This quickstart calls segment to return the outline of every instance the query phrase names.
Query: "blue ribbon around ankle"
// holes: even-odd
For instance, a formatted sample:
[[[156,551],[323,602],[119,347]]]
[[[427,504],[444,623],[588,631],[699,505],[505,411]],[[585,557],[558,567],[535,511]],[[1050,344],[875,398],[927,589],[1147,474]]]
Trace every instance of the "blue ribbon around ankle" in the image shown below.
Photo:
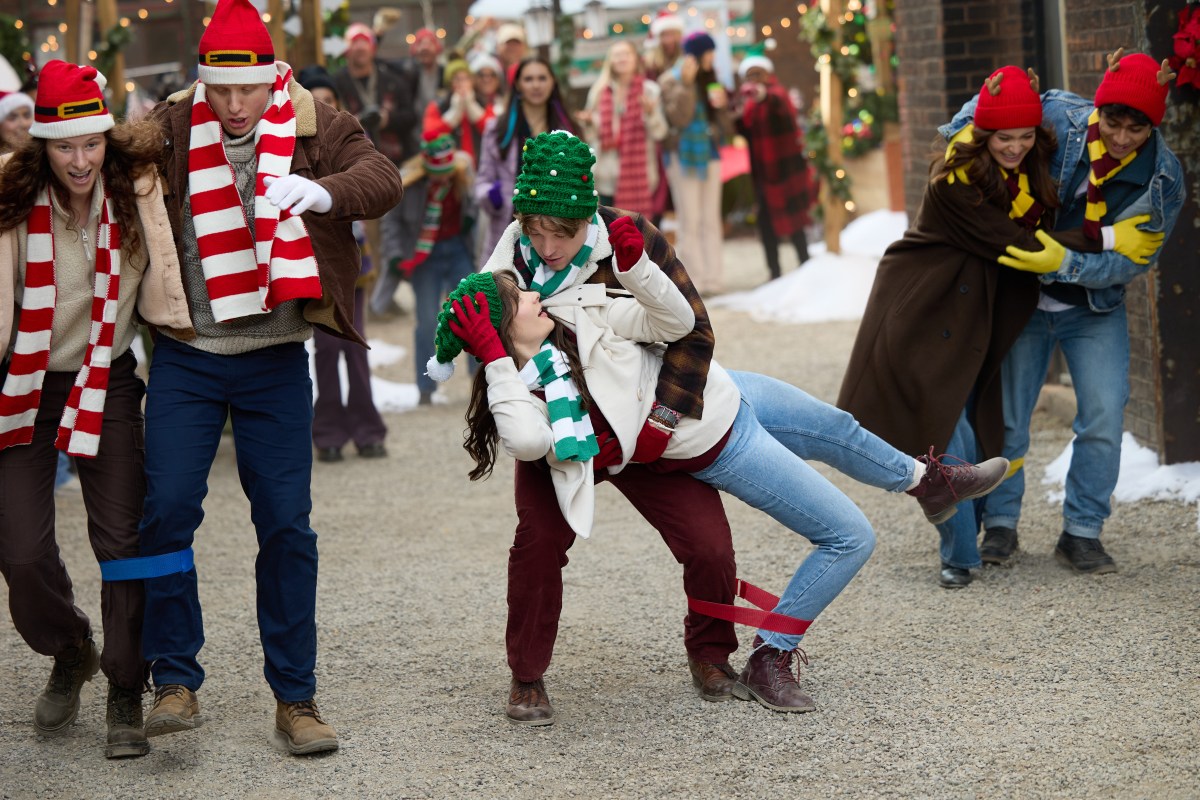
[[[188,572],[194,567],[194,550],[190,547],[184,550],[153,556],[131,558],[99,562],[103,581],[120,581],[137,580],[160,577],[172,574]]]

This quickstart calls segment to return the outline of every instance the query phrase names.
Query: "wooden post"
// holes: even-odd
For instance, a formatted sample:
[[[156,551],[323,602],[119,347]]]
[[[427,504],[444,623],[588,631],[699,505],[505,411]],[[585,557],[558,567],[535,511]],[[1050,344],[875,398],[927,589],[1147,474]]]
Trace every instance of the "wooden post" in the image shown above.
[[[323,49],[323,18],[320,0],[301,0],[301,17],[303,28],[299,38],[298,51],[300,63],[292,66],[297,70],[312,64],[324,66],[326,62]]]
[[[842,82],[833,70],[831,62],[820,66],[821,109],[822,122],[827,133],[829,159],[835,170],[842,168],[843,162],[842,146],[843,92]],[[846,223],[847,211],[842,200],[835,196],[827,182],[821,188],[824,216],[825,240],[828,253],[840,254],[840,234]],[[834,34],[832,45],[835,52],[840,48],[843,10],[844,6],[842,0],[821,0],[821,7]]]
[[[67,30],[62,34],[65,46],[66,62],[74,64],[81,63],[80,40],[82,28],[81,21],[81,0],[66,0],[64,12]]]
[[[126,96],[124,73],[124,58],[123,54],[118,53],[114,59],[113,66],[106,78],[112,94],[112,106],[124,115]],[[102,35],[106,33],[119,22],[119,11],[117,5],[117,0],[97,0],[97,14]]]
[[[271,38],[276,59],[281,60],[286,59],[286,37],[282,27],[284,14],[283,0],[268,0],[267,7],[267,12],[270,18],[267,27]]]
[[[866,26],[871,45],[876,75],[878,90],[887,95],[895,94],[894,78],[891,66],[891,58],[894,48],[893,37],[891,29],[892,21],[885,13],[868,21]],[[888,121],[883,123],[883,147],[885,159],[889,206],[891,211],[905,211],[903,152],[899,122]]]

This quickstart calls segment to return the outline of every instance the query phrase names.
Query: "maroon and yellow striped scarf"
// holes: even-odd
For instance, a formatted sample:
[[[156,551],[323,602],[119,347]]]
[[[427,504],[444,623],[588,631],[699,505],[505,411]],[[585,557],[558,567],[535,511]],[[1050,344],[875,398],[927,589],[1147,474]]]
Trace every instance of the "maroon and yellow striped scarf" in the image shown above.
[[[1119,160],[1109,154],[1100,133],[1099,127],[1100,111],[1094,108],[1088,119],[1086,140],[1090,164],[1083,231],[1088,238],[1098,241],[1101,237],[1101,222],[1107,211],[1102,189],[1103,184],[1136,158],[1141,152],[1149,138],[1142,145]]]

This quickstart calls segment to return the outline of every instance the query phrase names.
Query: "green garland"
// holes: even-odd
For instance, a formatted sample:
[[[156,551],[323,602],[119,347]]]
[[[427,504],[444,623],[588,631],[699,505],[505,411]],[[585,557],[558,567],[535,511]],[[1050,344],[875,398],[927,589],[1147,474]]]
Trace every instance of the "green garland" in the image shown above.
[[[26,77],[24,68],[27,62],[26,56],[30,51],[30,44],[24,28],[19,29],[15,26],[18,18],[8,14],[0,14],[0,53],[9,63],[22,79]]]
[[[836,131],[843,156],[853,158],[863,155],[882,144],[884,123],[898,120],[898,110],[895,93],[888,86],[868,92],[859,86],[860,71],[863,67],[874,68],[870,40],[866,32],[866,19],[860,10],[851,19],[841,24],[842,37],[839,46],[835,47],[835,33],[823,11],[813,5],[801,18],[801,34],[811,45],[811,50],[819,67],[827,65],[842,83],[844,116],[840,130]],[[829,156],[829,135],[818,112],[815,108],[810,115],[806,139],[809,154],[820,177],[826,184],[833,196],[844,202],[851,202],[850,180],[844,168],[835,166]],[[895,0],[882,0],[889,17]]]
[[[96,68],[103,74],[107,76],[112,74],[117,57],[132,39],[131,26],[122,26],[118,23],[104,33],[103,39],[96,47],[97,57],[95,61]]]

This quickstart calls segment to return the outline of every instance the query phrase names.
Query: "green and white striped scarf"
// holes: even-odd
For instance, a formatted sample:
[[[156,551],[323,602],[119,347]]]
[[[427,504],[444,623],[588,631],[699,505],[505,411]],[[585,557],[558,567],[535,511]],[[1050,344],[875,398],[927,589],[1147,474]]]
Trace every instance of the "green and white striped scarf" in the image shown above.
[[[530,286],[530,291],[537,291],[542,298],[549,297],[572,285],[579,272],[586,264],[598,239],[600,230],[597,213],[589,223],[585,243],[566,268],[556,272],[546,266],[526,235],[522,233],[519,240],[522,256],[533,276]]]
[[[555,457],[562,461],[587,461],[599,454],[599,448],[589,416],[583,409],[581,396],[569,372],[569,368],[565,356],[547,339],[541,349],[520,371],[520,376],[530,390],[540,387],[544,388],[554,440]]]

